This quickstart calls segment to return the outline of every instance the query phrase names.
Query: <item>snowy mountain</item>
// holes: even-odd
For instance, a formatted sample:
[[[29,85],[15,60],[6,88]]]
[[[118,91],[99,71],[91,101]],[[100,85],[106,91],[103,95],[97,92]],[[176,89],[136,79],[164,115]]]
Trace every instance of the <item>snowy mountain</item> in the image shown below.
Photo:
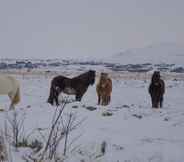
[[[144,47],[145,48],[141,48],[129,49],[114,55],[107,59],[109,63],[110,62],[114,62],[123,64],[136,63],[154,63],[152,64],[167,63],[180,65],[184,65],[184,46],[176,44],[177,43],[159,43],[161,44],[156,44]]]

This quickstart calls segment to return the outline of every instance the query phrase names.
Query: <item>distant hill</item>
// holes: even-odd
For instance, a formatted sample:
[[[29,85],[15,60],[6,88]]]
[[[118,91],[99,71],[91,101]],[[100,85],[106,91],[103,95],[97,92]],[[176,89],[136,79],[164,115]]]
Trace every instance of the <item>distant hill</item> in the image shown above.
[[[159,43],[161,44],[156,44],[142,48],[129,49],[127,50],[114,55],[108,58],[107,61],[110,62],[125,64],[146,63],[154,63],[152,64],[167,63],[180,65],[184,65],[184,46],[179,45],[174,43]]]

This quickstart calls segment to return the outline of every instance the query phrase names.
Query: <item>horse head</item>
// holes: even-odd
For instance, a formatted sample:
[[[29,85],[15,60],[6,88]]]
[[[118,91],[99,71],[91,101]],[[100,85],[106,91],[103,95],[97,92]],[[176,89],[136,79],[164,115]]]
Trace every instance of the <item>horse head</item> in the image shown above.
[[[89,76],[88,74],[88,80],[90,85],[93,85],[95,82],[96,71],[92,70],[89,70],[88,72]]]
[[[152,83],[157,84],[159,83],[160,79],[160,72],[158,71],[154,71],[153,75],[152,76]]]
[[[100,81],[99,82],[102,88],[104,88],[106,84],[106,82],[108,79],[108,73],[106,73],[102,72],[100,75]]]

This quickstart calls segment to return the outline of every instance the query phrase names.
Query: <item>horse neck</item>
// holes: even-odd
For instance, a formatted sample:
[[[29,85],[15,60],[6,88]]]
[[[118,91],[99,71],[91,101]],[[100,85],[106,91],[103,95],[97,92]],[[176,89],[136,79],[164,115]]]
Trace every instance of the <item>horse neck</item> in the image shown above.
[[[73,77],[76,78],[84,78],[88,77],[89,73],[88,75],[88,72],[81,74],[79,76]]]
[[[160,85],[162,81],[163,80],[159,79],[155,81],[153,80],[152,79],[152,84],[155,85]]]

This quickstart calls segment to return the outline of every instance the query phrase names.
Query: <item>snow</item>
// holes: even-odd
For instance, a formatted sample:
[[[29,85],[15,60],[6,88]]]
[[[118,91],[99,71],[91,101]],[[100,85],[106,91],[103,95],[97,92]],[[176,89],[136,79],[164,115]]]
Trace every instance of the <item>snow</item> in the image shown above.
[[[113,85],[112,100],[109,106],[97,106],[97,97],[95,89],[95,85],[89,87],[81,102],[74,102],[67,105],[64,111],[64,115],[71,112],[76,113],[78,121],[85,119],[83,123],[75,130],[71,134],[69,140],[70,141],[76,137],[81,136],[73,143],[73,147],[77,146],[76,150],[68,153],[68,158],[64,161],[69,162],[81,162],[82,159],[86,162],[180,162],[184,160],[184,156],[183,152],[184,148],[184,111],[183,107],[184,103],[184,98],[183,94],[184,88],[184,81],[182,80],[174,81],[173,78],[166,81],[166,93],[164,97],[164,107],[161,109],[151,109],[150,97],[148,94],[148,88],[149,80],[141,79],[138,80],[134,79],[113,78]],[[37,128],[41,128],[46,130],[45,136],[47,135],[48,129],[51,125],[51,121],[56,108],[56,107],[50,105],[46,102],[49,94],[50,82],[52,77],[41,75],[27,75],[29,76],[14,75],[21,82],[21,103],[16,106],[16,110],[21,117],[25,114],[24,130],[27,136]],[[0,125],[3,129],[5,119],[13,113],[13,111],[8,111],[9,99],[7,96],[0,96],[0,106],[6,110],[1,112],[0,113]],[[22,156],[30,152],[25,147],[12,152],[13,162],[23,162]],[[107,142],[107,148],[106,153],[102,156],[100,156],[100,148],[103,141]],[[84,106],[93,106],[97,108],[96,110],[92,111],[87,110]],[[36,131],[32,134],[32,138],[36,138],[41,139]],[[105,112],[111,112],[113,116],[101,116]],[[72,108],[75,104],[79,108]],[[61,145],[60,155],[63,151]]]

